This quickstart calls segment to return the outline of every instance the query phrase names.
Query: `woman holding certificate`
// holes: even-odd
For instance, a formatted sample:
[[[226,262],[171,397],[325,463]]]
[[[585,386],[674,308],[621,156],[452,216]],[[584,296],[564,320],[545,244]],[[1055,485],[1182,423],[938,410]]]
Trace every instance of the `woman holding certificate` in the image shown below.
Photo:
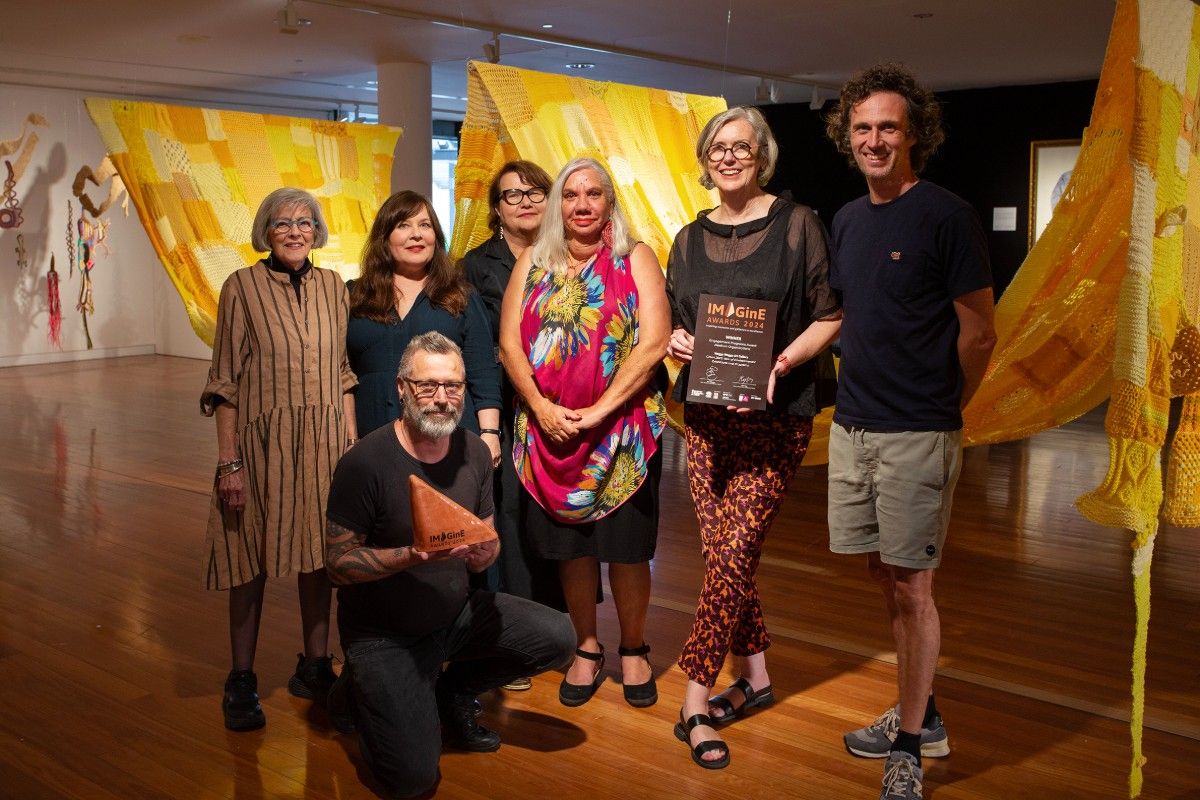
[[[751,107],[734,107],[714,117],[703,129],[695,152],[703,171],[702,184],[718,191],[721,203],[679,231],[669,257],[667,279],[673,329],[667,353],[686,365],[676,384],[676,399],[684,401],[694,347],[700,294],[778,303],[765,411],[690,402],[685,405],[685,433],[690,488],[699,520],[705,574],[694,625],[678,662],[689,680],[675,735],[689,746],[695,763],[711,770],[729,764],[729,749],[714,728],[774,702],[765,656],[769,641],[754,579],[764,539],[808,446],[813,416],[832,402],[835,386],[828,346],[840,330],[840,299],[829,285],[826,233],[812,210],[766,193],[763,187],[773,173],[779,149],[761,112]],[[740,677],[726,690],[709,698],[728,652],[741,658]]]

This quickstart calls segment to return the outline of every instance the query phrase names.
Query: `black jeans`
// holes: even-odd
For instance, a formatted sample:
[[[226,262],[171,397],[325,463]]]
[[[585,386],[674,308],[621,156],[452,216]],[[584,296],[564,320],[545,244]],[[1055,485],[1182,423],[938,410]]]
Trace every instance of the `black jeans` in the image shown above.
[[[573,656],[577,638],[568,616],[540,604],[506,594],[478,591],[472,594],[452,626],[420,638],[379,638],[344,642],[356,723],[362,754],[375,777],[397,797],[413,797],[428,791],[437,783],[441,741],[435,689],[452,694],[477,695],[519,678],[563,667]]]

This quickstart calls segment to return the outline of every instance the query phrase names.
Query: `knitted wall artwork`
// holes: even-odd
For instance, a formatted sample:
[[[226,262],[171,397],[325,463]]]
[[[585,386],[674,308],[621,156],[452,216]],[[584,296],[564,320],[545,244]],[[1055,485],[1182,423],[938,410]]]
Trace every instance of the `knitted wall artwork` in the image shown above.
[[[250,244],[252,220],[261,200],[273,190],[287,186],[308,190],[317,198],[330,229],[328,245],[314,253],[314,260],[348,278],[357,276],[360,250],[376,211],[388,194],[393,153],[402,130],[394,127],[337,122],[89,97],[85,103],[155,250],[183,300],[194,330],[203,341],[212,344],[218,292],[229,274],[259,258]]]
[[[973,444],[1010,440],[1067,422],[1106,400],[1110,466],[1101,486],[1077,499],[1080,512],[1098,524],[1130,530],[1136,623],[1133,651],[1131,798],[1141,794],[1146,650],[1150,604],[1150,566],[1158,523],[1192,528],[1200,524],[1200,230],[1198,150],[1200,146],[1200,22],[1195,5],[1187,0],[1119,0],[1092,114],[1071,181],[1050,222],[997,306],[998,344],[982,386],[965,412],[966,440]],[[1160,467],[1172,397],[1182,397],[1182,420],[1169,447],[1165,495]]]

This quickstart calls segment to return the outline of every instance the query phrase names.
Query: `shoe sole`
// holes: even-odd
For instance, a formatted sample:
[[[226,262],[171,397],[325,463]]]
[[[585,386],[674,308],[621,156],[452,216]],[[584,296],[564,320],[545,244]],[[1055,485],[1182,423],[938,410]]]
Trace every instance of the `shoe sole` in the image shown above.
[[[265,727],[265,715],[258,716],[260,717],[241,720],[232,720],[228,717],[224,718],[225,729],[236,732],[246,732],[259,729]]]
[[[487,753],[497,751],[501,746],[502,742],[497,741],[494,746],[483,747],[477,746],[472,746],[448,740],[444,740],[444,745],[456,750],[467,752]]]
[[[304,699],[314,699],[316,695],[305,683],[293,675],[289,680],[287,687],[290,694],[293,696]]]
[[[950,753],[948,739],[939,742],[925,743],[921,744],[921,756],[935,758],[947,757]],[[845,749],[853,756],[870,759],[884,759],[890,755],[891,750],[880,752],[855,749],[850,743],[844,740]]]

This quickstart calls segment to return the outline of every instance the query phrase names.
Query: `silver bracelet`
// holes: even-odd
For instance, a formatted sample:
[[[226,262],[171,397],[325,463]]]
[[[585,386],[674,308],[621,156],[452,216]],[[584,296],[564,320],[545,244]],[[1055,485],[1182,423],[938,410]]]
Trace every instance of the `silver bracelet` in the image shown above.
[[[216,478],[221,478],[226,477],[239,471],[243,468],[244,464],[243,460],[239,457],[227,462],[221,462],[217,464],[216,471]]]

